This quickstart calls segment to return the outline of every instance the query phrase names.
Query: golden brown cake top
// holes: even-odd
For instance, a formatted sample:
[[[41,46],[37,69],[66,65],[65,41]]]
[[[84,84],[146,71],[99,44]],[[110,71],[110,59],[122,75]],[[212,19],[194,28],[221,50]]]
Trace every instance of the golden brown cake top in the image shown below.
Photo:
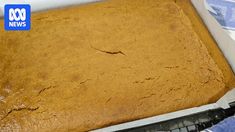
[[[221,70],[209,54],[203,40],[197,35],[190,20],[184,13],[181,7],[173,0],[112,0],[93,4],[45,12],[37,13],[32,16],[32,29],[28,32],[5,32],[0,28],[0,87],[0,95],[5,98],[0,101],[0,130],[12,130],[19,129],[23,131],[65,131],[69,130],[80,131],[85,131],[109,125],[156,115],[205,104],[217,100],[227,89],[226,84],[232,79],[224,75],[222,71],[231,72],[225,61],[221,59],[226,67]]]

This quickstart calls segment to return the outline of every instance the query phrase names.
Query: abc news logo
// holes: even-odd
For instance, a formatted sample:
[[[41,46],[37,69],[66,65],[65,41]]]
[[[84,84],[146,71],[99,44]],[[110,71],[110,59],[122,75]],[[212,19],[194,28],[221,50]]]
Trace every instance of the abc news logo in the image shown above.
[[[21,9],[17,8],[15,9],[11,8],[9,11],[9,20],[13,22],[9,22],[9,26],[14,27],[15,27],[19,26],[26,27],[26,21],[25,23],[26,17],[26,11],[25,9]],[[18,17],[17,15],[18,13]]]
[[[30,22],[30,17],[31,13],[30,9],[30,5],[20,4],[8,4],[10,5],[5,5],[5,10],[4,8],[5,13],[4,16],[4,21],[5,29],[8,30],[30,30],[31,23]]]

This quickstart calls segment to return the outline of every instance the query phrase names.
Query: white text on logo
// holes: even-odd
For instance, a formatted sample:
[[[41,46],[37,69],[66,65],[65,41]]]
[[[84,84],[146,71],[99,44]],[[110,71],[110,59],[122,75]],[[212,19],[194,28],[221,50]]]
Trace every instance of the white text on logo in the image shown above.
[[[23,7],[22,9],[17,8],[15,9],[11,8],[10,10],[9,8],[9,20],[12,21],[20,21],[18,20],[25,21],[26,19],[26,11]],[[22,26],[24,27],[26,26],[26,22],[9,22],[9,26],[14,27],[18,26]],[[18,12],[18,17],[17,15]]]

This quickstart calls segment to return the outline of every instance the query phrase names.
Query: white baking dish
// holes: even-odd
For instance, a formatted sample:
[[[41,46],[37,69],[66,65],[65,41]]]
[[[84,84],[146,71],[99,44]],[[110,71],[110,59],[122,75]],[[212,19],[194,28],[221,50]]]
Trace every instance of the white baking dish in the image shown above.
[[[208,7],[209,6],[206,2],[206,0],[191,0],[194,6],[203,20],[210,32],[216,41],[219,47],[223,53],[225,57],[228,61],[234,72],[235,72],[235,31],[227,29],[222,28],[222,27],[210,13],[209,14]],[[235,2],[234,3],[235,5]]]
[[[98,0],[0,0],[0,17],[2,17],[4,12],[4,5],[7,4],[30,4],[31,6],[31,10],[32,12],[46,10],[50,9],[63,7],[68,6],[82,4],[93,2],[100,1]]]

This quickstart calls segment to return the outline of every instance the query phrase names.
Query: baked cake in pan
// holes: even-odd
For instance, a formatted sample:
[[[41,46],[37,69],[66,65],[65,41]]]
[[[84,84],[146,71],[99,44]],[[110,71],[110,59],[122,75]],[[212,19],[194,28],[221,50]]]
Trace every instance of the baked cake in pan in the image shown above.
[[[162,0],[109,0],[101,2],[32,14],[32,29],[27,32],[7,32],[0,28],[0,98],[0,131],[87,131],[115,124],[157,115],[206,104],[215,101],[225,93],[234,83],[234,77],[230,68],[188,1]]]

